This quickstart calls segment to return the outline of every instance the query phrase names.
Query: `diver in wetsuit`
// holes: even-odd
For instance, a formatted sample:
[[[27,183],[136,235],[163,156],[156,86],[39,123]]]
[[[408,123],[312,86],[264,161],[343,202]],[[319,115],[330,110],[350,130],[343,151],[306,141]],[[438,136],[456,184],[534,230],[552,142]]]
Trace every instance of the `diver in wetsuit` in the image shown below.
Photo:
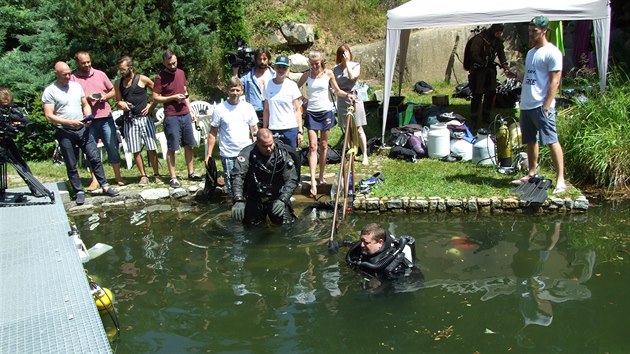
[[[231,174],[233,178],[232,185],[234,204],[232,208],[232,217],[238,221],[242,221],[246,224],[254,225],[262,223],[268,215],[271,222],[275,224],[285,224],[293,222],[296,218],[290,203],[290,199],[298,184],[299,178],[298,166],[295,161],[297,155],[291,152],[289,147],[278,140],[274,140],[270,129],[262,128],[258,130],[256,142],[246,147],[239,153]]]
[[[361,239],[351,246],[346,256],[347,263],[352,267],[368,275],[382,279],[397,279],[401,277],[409,275],[415,267],[415,241],[413,237],[407,236],[402,236],[397,239],[395,239],[378,224],[373,223],[365,226],[361,231],[360,235]]]

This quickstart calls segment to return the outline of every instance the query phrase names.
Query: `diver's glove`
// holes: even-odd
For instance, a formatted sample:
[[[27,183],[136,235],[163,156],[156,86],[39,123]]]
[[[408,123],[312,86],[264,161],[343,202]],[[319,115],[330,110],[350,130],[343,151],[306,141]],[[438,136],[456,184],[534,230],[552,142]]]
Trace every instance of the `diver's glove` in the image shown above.
[[[272,205],[271,212],[274,216],[281,217],[284,213],[285,209],[285,205],[286,206],[284,202],[278,199],[277,199],[273,201]]]
[[[245,207],[246,203],[242,201],[237,201],[239,202],[235,202],[233,206],[231,211],[232,215],[233,218],[238,221],[242,221],[244,218],[245,211]]]

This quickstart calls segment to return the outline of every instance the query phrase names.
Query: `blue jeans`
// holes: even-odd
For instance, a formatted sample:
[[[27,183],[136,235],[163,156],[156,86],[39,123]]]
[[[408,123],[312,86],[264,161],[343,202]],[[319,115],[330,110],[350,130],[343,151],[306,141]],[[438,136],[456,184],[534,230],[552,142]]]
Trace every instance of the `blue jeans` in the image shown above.
[[[119,143],[115,123],[111,115],[110,117],[94,119],[89,128],[89,133],[97,144],[99,138],[101,139],[107,152],[108,160],[109,164],[116,164],[121,162],[119,151]]]
[[[223,167],[224,183],[225,183],[226,191],[228,195],[232,196],[232,181],[231,172],[234,167],[236,159],[236,157],[225,157],[221,156],[221,162]]]
[[[75,193],[83,190],[79,174],[77,168],[77,159],[80,147],[85,155],[98,182],[103,187],[107,187],[108,185],[104,172],[102,164],[97,152],[96,142],[85,127],[78,130],[73,130],[61,128],[56,128],[56,138],[59,144],[66,168],[68,177],[71,185]]]

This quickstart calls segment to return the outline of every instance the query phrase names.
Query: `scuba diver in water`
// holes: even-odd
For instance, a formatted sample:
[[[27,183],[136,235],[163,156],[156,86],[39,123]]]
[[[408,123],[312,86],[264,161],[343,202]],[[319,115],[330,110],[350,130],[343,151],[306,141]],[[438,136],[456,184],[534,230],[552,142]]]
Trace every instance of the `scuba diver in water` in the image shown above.
[[[246,224],[255,225],[263,223],[267,215],[273,224],[285,224],[293,222],[296,218],[290,203],[290,199],[298,184],[299,178],[299,167],[296,163],[297,155],[291,152],[289,147],[284,144],[279,140],[275,140],[270,129],[262,128],[258,130],[256,142],[242,149],[237,158],[231,174],[233,176],[232,187],[234,204],[232,208],[232,217],[238,221],[242,221]]]
[[[415,238],[408,236],[402,236],[396,239],[378,224],[372,223],[364,226],[360,233],[360,240],[351,246],[346,256],[346,261],[351,267],[360,271],[367,275],[380,279],[391,280],[410,275],[413,269],[416,268],[415,245]]]

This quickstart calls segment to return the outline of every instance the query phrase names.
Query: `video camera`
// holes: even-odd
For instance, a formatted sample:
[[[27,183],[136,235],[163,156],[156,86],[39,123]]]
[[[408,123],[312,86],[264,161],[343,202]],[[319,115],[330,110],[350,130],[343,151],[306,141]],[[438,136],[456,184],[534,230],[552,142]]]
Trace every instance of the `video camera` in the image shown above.
[[[5,138],[15,138],[22,131],[27,137],[31,137],[34,135],[33,124],[29,120],[28,116],[23,110],[19,108],[20,106],[25,107],[20,104],[15,104],[9,107],[0,107],[0,139]]]
[[[255,48],[245,47],[245,43],[242,39],[236,42],[237,50],[235,51],[227,51],[227,57],[229,64],[233,67],[239,67],[244,73],[250,69],[255,66]]]

